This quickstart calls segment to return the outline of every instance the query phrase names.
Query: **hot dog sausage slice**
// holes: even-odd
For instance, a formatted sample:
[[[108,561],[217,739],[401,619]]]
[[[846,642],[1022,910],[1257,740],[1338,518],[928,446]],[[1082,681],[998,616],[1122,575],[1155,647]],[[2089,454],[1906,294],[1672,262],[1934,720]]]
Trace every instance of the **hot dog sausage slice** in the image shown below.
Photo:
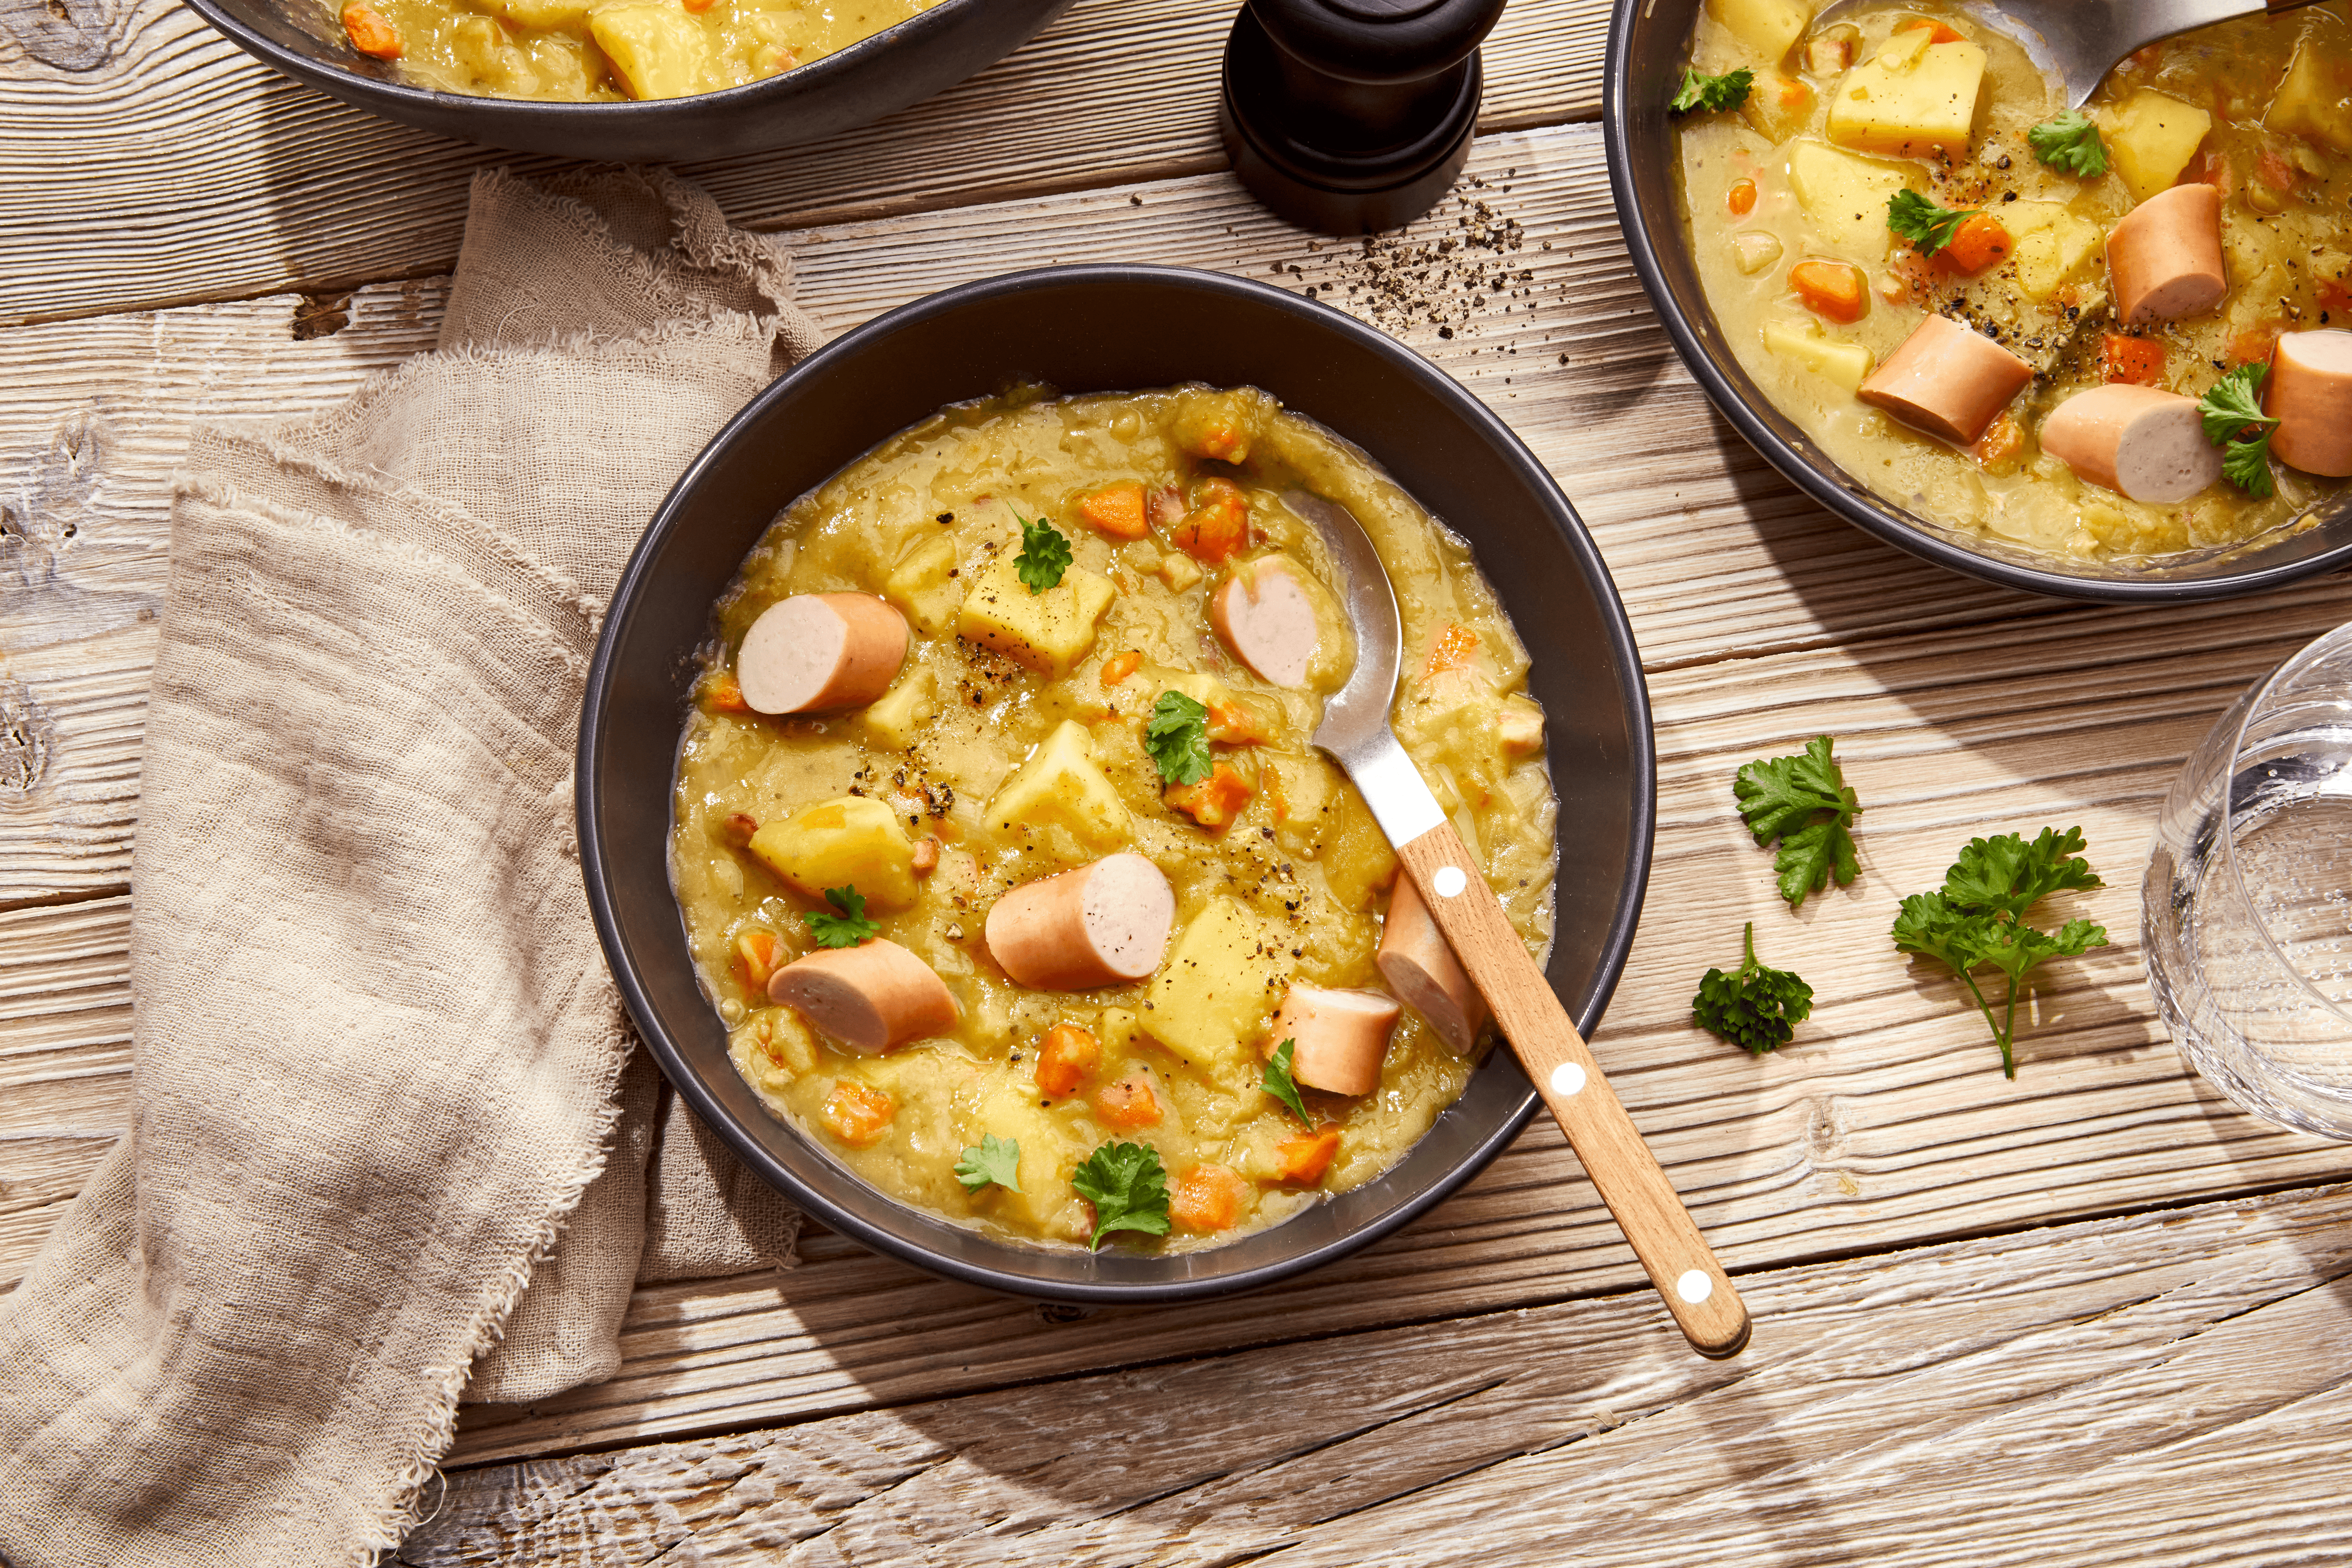
[[[1023,884],[1000,897],[987,916],[983,936],[992,956],[1017,983],[1037,989],[1078,990],[1142,979],[1156,971],[1166,950],[1175,914],[1175,897],[1165,877],[1150,861],[1131,852],[1104,857],[1084,867]]]
[[[2196,183],[2174,186],[2136,207],[2114,226],[2105,241],[2105,254],[2121,318],[2127,325],[2197,315],[2218,304],[2229,290],[2221,249],[2220,190],[2211,184]]]
[[[1468,1053],[1487,1017],[1486,1001],[1467,977],[1410,880],[1400,875],[1393,890],[1375,961],[1381,976],[1395,995],[1423,1017],[1457,1053]]]
[[[941,1033],[954,1026],[958,1012],[952,997],[938,974],[916,954],[887,939],[877,937],[853,947],[817,950],[775,971],[767,988],[772,1001],[794,1009],[820,1031],[860,1051],[884,1052],[910,1040]]]
[[[1928,316],[1878,369],[1863,381],[1855,395],[1920,430],[1965,446],[1977,441],[2005,405],[2032,380],[2032,369],[2024,360],[1975,331],[1942,316]]]
[[[2197,403],[2190,399],[2153,388],[2118,382],[2076,393],[2044,419],[2039,437],[2045,451],[2065,462],[2079,477],[2146,503],[2170,504],[2196,495],[2221,476],[2222,454],[2204,435]]]
[[[1276,555],[1241,565],[1230,571],[1210,597],[1209,612],[1213,630],[1240,660],[1262,678],[1276,685],[1295,686],[1303,683],[1318,646],[1320,631],[1314,602],[1298,580],[1294,563]]]
[[[2277,342],[2264,385],[2264,412],[2281,422],[2273,434],[2271,451],[2288,465],[2316,475],[2338,477],[2352,476],[2352,331],[2324,329],[2284,334]]]
[[[738,654],[736,674],[745,702],[758,713],[784,714],[866,706],[886,693],[905,658],[908,638],[907,623],[898,609],[872,595],[845,592],[792,596],[770,607],[752,623]]]
[[[1389,1039],[1402,1010],[1396,999],[1377,992],[1333,989],[1293,983],[1287,989],[1272,1024],[1268,1055],[1286,1038],[1295,1041],[1291,1073],[1298,1084],[1349,1096],[1368,1094],[1378,1087],[1381,1064]]]

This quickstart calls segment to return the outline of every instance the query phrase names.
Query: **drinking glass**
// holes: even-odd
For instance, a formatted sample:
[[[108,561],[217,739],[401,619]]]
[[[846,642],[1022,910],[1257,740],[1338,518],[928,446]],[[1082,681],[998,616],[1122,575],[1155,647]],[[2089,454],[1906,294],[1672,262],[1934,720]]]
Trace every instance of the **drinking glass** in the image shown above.
[[[2189,1063],[2243,1109],[2268,1120],[2331,1138],[2352,1140],[2352,623],[2314,641],[2247,692],[2213,727],[2170,789],[2159,818],[2142,894],[2147,975],[2167,1029]]]

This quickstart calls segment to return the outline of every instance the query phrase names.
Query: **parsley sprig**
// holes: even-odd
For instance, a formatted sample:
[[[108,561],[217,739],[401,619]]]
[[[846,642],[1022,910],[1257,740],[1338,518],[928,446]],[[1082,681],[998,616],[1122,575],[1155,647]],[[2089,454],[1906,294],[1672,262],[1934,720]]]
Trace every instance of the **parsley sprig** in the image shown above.
[[[2104,927],[2084,918],[2072,919],[2053,935],[2027,923],[2032,906],[2053,892],[2105,885],[2080,853],[2086,843],[2078,827],[2061,833],[2045,827],[2031,843],[2015,834],[1970,841],[1949,869],[1942,888],[1905,898],[1891,932],[1896,947],[1943,962],[1961,979],[1985,1019],[2001,1052],[2005,1077],[2015,1078],[2013,1045],[2017,996],[2026,973],[2050,958],[2076,956],[2108,942]],[[1997,1019],[1971,970],[1990,964],[2008,978],[2002,1014]]]
[[[1098,1250],[1105,1236],[1117,1230],[1130,1230],[1164,1237],[1170,1229],[1170,1193],[1160,1155],[1149,1145],[1138,1143],[1108,1142],[1097,1147],[1071,1176],[1071,1186],[1094,1206],[1097,1221],[1089,1247]]]
[[[1718,76],[1707,76],[1696,71],[1695,67],[1686,66],[1682,85],[1669,104],[1673,113],[1685,113],[1694,110],[1737,110],[1746,100],[1753,83],[1753,71],[1744,68]]]
[[[1898,192],[1889,200],[1887,227],[1899,236],[1911,242],[1921,256],[1932,256],[1949,244],[1966,219],[1978,215],[1980,209],[1948,209],[1907,188]]]
[[[2266,498],[2274,493],[2274,482],[2270,465],[2270,442],[2280,421],[2263,413],[2258,392],[2268,366],[2248,364],[2232,371],[2198,401],[2207,440],[2224,450],[2223,473],[2229,481],[2257,498]]]
[[[879,924],[865,916],[866,899],[852,886],[826,889],[824,897],[837,914],[814,910],[800,916],[815,943],[829,948],[851,948],[879,934]]]
[[[1795,1025],[1809,1017],[1813,997],[1812,988],[1795,974],[1761,965],[1755,954],[1752,921],[1745,929],[1745,960],[1738,970],[1729,973],[1712,967],[1703,977],[1691,1003],[1695,1022],[1723,1039],[1759,1056],[1790,1041]]]
[[[1173,689],[1161,692],[1150,710],[1144,730],[1144,745],[1166,784],[1189,785],[1200,782],[1212,772],[1213,756],[1209,748],[1206,706],[1183,693]]]
[[[1021,1151],[1018,1140],[1000,1138],[992,1134],[985,1134],[980,1145],[964,1148],[961,1158],[953,1168],[955,1176],[968,1190],[977,1191],[993,1183],[1017,1194],[1022,1191],[1017,1175]]]
[[[1306,1109],[1294,1076],[1295,1039],[1286,1038],[1277,1047],[1264,1071],[1261,1086],[1264,1092],[1275,1097],[1296,1115],[1301,1124],[1311,1128],[1313,1123]]]
[[[1023,529],[1023,549],[1013,560],[1017,575],[1034,595],[1058,585],[1073,559],[1069,539],[1043,517],[1034,520],[1022,517],[1016,510],[1013,515]]]
[[[1851,827],[1863,809],[1832,755],[1832,737],[1822,735],[1807,744],[1804,753],[1750,762],[1738,769],[1733,787],[1739,810],[1759,846],[1780,841],[1775,864],[1780,894],[1793,907],[1801,906],[1809,893],[1822,891],[1832,877],[1840,887],[1851,883],[1859,869]]]
[[[2096,125],[2081,110],[2070,110],[2031,128],[2027,133],[2029,143],[2038,158],[2047,165],[2090,180],[2105,174],[2109,167],[2108,157]]]

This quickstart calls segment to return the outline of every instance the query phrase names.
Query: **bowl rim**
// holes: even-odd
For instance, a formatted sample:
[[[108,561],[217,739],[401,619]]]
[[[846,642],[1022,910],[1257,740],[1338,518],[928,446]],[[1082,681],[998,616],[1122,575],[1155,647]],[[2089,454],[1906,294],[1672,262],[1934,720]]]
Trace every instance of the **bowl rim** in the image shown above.
[[[1922,527],[1885,502],[1839,485],[1802,456],[1751,408],[1708,351],[1668,289],[1656,236],[1635,195],[1632,173],[1632,136],[1628,107],[1632,33],[1654,5],[1654,0],[1614,0],[1607,38],[1602,79],[1602,132],[1611,193],[1633,268],[1683,363],[1714,405],[1759,455],[1818,504],[1888,544],[1949,570],[2007,587],[2054,598],[2122,603],[2175,603],[2208,601],[2262,592],[2352,563],[2352,539],[2333,549],[2278,565],[2188,580],[2140,579],[2076,576],[1969,549]]]
[[[300,53],[250,25],[219,0],[184,1],[237,46],[289,75],[329,92],[348,91],[415,108],[479,105],[485,112],[527,114],[543,124],[630,118],[641,120],[669,120],[689,112],[751,110],[767,101],[820,89],[835,77],[853,72],[872,54],[948,26],[961,13],[988,5],[991,0],[939,0],[930,7],[804,66],[741,86],[674,98],[612,102],[582,102],[447,92],[340,67],[327,59]]]
[[[745,1129],[687,1063],[635,971],[608,887],[611,873],[597,821],[602,797],[596,758],[606,740],[604,714],[620,635],[652,577],[656,548],[677,525],[687,496],[729,448],[795,387],[855,360],[871,341],[981,301],[1066,287],[1153,285],[1208,291],[1297,314],[1356,342],[1456,410],[1519,478],[1557,501],[1565,545],[1593,588],[1600,625],[1613,657],[1632,747],[1631,854],[1613,911],[1598,946],[1590,1001],[1575,1021],[1588,1038],[1619,984],[1643,905],[1654,857],[1657,799],[1655,738],[1644,674],[1622,598],[1582,519],[1556,479],[1504,421],[1466,388],[1410,348],[1346,313],[1252,280],[1194,268],[1137,264],[1077,264],[1025,269],[955,285],[895,308],[830,340],[769,383],[728,421],[683,471],[651,517],[615,583],[583,691],[575,771],[575,827],[587,899],[604,959],[640,1035],[676,1089],[740,1158],[773,1186],[833,1228],[877,1251],[947,1278],[1011,1295],[1090,1306],[1169,1304],[1241,1293],[1296,1277],[1371,1245],[1423,1216],[1476,1176],[1528,1126],[1542,1102],[1528,1083],[1517,1104],[1448,1171],[1395,1207],[1320,1245],[1232,1274],[1143,1281],[1045,1281],[941,1255],[841,1207],[779,1161]],[[1519,1071],[1514,1058],[1498,1043],[1477,1069]],[[1105,389],[1055,389],[1059,396]]]

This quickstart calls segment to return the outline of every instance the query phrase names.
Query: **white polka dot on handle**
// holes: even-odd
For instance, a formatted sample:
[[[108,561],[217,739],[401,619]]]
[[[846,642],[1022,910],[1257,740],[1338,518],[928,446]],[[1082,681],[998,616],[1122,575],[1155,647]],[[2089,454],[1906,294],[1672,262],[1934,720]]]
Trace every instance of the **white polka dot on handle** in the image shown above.
[[[1712,1280],[1705,1271],[1694,1269],[1684,1272],[1676,1282],[1676,1293],[1684,1301],[1694,1304],[1705,1301],[1712,1293]]]
[[[1433,880],[1433,890],[1440,897],[1452,898],[1459,895],[1466,885],[1466,874],[1458,867],[1449,864],[1439,867],[1434,873]]]
[[[1563,1061],[1554,1068],[1549,1078],[1549,1085],[1555,1092],[1563,1096],[1573,1096],[1585,1086],[1587,1076],[1581,1066],[1573,1061]]]

